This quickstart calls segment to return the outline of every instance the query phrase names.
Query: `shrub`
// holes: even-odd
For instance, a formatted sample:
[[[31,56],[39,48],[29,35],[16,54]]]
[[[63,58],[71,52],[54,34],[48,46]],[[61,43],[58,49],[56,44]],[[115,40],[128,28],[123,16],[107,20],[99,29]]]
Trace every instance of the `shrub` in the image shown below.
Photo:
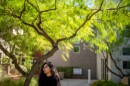
[[[117,86],[128,86],[121,83],[118,83]]]
[[[25,78],[21,78],[18,80],[14,80],[10,78],[5,78],[0,81],[0,86],[24,86],[24,84]],[[30,85],[31,86],[37,86],[37,80],[34,78],[32,78]]]
[[[99,80],[97,81],[96,81],[91,85],[94,86],[128,86],[121,83],[119,83],[117,84],[112,81]]]
[[[67,78],[72,78],[73,74],[73,67],[57,67],[57,71],[60,72],[64,72],[64,77]]]
[[[127,86],[122,84],[121,83],[117,84],[112,81],[99,80],[97,81],[96,81],[91,85],[94,86]]]
[[[3,86],[23,86],[25,84],[23,82],[25,81],[23,79],[17,80],[13,80],[9,78],[4,78],[4,79],[0,81],[0,85]]]
[[[38,79],[36,78],[32,78],[30,85],[31,86],[38,86],[38,81],[37,83]]]

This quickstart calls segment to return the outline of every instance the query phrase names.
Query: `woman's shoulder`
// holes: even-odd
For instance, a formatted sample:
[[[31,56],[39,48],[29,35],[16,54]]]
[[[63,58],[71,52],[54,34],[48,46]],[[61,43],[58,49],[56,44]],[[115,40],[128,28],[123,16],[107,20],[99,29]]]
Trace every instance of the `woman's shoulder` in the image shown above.
[[[53,76],[49,77],[51,80],[56,81],[58,80],[57,76]]]

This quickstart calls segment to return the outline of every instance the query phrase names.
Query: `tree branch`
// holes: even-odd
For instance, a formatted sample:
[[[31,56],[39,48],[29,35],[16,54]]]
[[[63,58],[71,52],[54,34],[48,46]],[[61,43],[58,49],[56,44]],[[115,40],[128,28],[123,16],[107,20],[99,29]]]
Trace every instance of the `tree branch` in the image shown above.
[[[119,7],[123,0],[120,0],[120,1],[117,6],[117,9]]]
[[[109,54],[111,59],[112,60],[114,64],[117,69],[122,75],[124,78],[125,75],[121,69],[122,68],[119,68],[117,64],[112,55],[112,51],[110,50]],[[110,48],[108,49],[111,49],[109,44],[106,42],[108,47]]]
[[[118,66],[111,53],[110,52],[110,57],[113,62],[114,62],[115,66],[119,71],[122,75],[124,78],[125,74],[123,72]]]
[[[107,64],[106,67],[112,74],[113,74],[121,78],[121,79],[124,78],[120,75],[111,70],[108,66]]]
[[[105,59],[105,67],[113,74],[121,78],[123,78],[123,77],[110,69],[106,62],[108,58],[108,54],[107,53],[105,57],[105,55],[102,51],[103,56]]]
[[[51,9],[48,9],[48,10],[43,10],[43,11],[40,11],[37,1],[36,1],[37,7],[38,7],[37,11],[38,11],[38,14],[37,17],[33,21],[32,23],[34,23],[41,14],[44,12],[49,12],[50,11],[56,10],[57,6],[56,6],[56,0],[55,0],[55,7]],[[34,5],[32,5],[34,7]],[[35,8],[36,9],[36,7]],[[39,9],[39,10],[38,9]]]
[[[6,15],[9,15],[20,20],[22,23],[33,28],[35,26],[32,24],[28,23],[21,19],[21,16],[19,16],[13,13],[9,14]],[[21,13],[21,15],[22,15],[22,14]]]
[[[26,76],[28,74],[24,71],[23,71],[17,62],[17,60],[15,56],[16,55],[14,55],[10,53],[0,44],[0,48],[6,56],[7,56],[12,59],[15,65],[15,67],[22,75]]]
[[[54,41],[44,30],[41,26],[40,26],[42,22],[41,17],[41,13],[39,13],[39,22],[37,24],[38,30],[42,32],[43,36],[50,42],[51,42],[51,45],[54,46]]]
[[[109,8],[106,10],[117,10],[122,9],[128,7],[130,7],[130,4],[127,4],[127,5],[115,8]]]
[[[15,48],[15,44],[14,44],[11,51],[11,54],[13,54]]]
[[[42,30],[42,34],[50,43],[51,41],[51,45],[54,46],[56,46],[53,44],[55,44],[53,39],[44,31],[44,29],[39,26],[38,25],[38,30],[39,28],[41,32]]]
[[[33,24],[30,24],[26,22],[21,19],[22,14],[25,10],[25,1],[24,3],[24,7],[20,14],[20,16],[16,16],[18,15],[12,13],[12,16],[19,19],[21,22],[22,20],[22,23],[31,27],[35,29],[35,30],[39,35],[43,35],[47,40],[51,42],[52,46],[54,46],[54,42],[52,38],[45,32],[43,28],[40,27],[42,26],[40,26],[42,22],[41,17],[41,13],[33,4],[29,2],[29,0],[26,1],[32,6],[39,12],[38,16],[39,18],[39,22],[37,24],[38,28],[36,27],[35,26],[33,22],[31,23]],[[55,6],[56,4],[56,0],[55,1]],[[56,10],[56,5],[55,8]]]
[[[26,0],[24,2],[24,3],[22,11],[20,13],[20,18],[21,18],[23,13],[25,10],[25,4]]]
[[[55,7],[51,9],[40,11],[40,13],[47,12],[51,11],[56,10],[57,6],[56,5],[56,0],[55,1]]]
[[[24,2],[23,8],[19,15],[17,15],[14,13],[13,12],[11,9],[9,10],[4,9],[7,10],[3,12],[5,13],[2,15],[8,15],[18,19],[19,20],[24,24],[28,26],[33,27],[34,25],[26,22],[23,20],[21,19],[23,18],[21,18],[24,11],[25,11],[25,8],[26,4],[25,6],[26,0]],[[10,13],[9,11],[10,11],[12,12]]]
[[[42,35],[46,38],[42,32],[40,31],[39,30],[36,26],[35,28],[35,26],[32,22],[32,24],[28,23],[21,19],[21,17],[17,15],[12,13],[13,14],[9,14],[15,18],[19,19],[22,23],[33,28],[39,35]]]
[[[28,3],[34,8],[36,8],[34,9],[38,12],[40,12],[37,7],[32,4],[32,3],[28,1],[30,0],[27,0]]]
[[[86,19],[85,20],[77,29],[74,33],[75,34],[73,34],[69,37],[61,38],[56,41],[56,45],[58,45],[59,42],[70,39],[76,36],[78,32],[90,19],[97,13],[101,10],[103,3],[104,0],[102,0],[102,1],[98,10],[97,10],[91,14],[91,13],[87,15]]]
[[[41,13],[39,13],[39,22],[37,23],[38,29],[34,24],[34,23],[31,24],[26,22],[20,18],[22,17],[20,16],[19,16],[13,13],[9,14],[9,15],[13,16],[13,17],[18,19],[24,24],[33,28],[39,35],[43,35],[47,40],[51,42],[52,46],[54,46],[54,42],[52,38],[45,32],[43,28],[41,28],[40,24],[42,23],[41,18]]]
[[[113,10],[113,11],[122,9],[128,7],[130,7],[130,4],[125,5],[120,7],[118,6],[115,8],[111,8],[105,9],[109,11]],[[99,9],[91,9],[93,10],[97,10]],[[103,11],[103,9],[99,10],[101,11]]]

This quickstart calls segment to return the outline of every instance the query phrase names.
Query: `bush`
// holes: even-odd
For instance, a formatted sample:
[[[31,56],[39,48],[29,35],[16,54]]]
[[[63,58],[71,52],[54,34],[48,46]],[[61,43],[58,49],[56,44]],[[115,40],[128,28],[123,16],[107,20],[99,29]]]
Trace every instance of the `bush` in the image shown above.
[[[4,78],[4,79],[0,81],[0,85],[3,86],[23,86],[25,84],[23,82],[25,81],[23,79],[17,80],[13,80],[9,78]]]
[[[91,85],[94,86],[127,86],[122,84],[121,83],[117,84],[112,81],[99,80],[97,81],[96,81]]]
[[[116,85],[119,86],[128,86],[126,85],[125,85],[121,83],[120,83]]]
[[[37,83],[38,79],[36,78],[32,78],[30,85],[31,86],[38,86],[38,81]]]
[[[24,84],[25,78],[22,78],[18,80],[14,80],[10,78],[5,78],[0,81],[0,86],[24,86]],[[34,78],[32,78],[30,85],[31,86],[37,86],[37,80]]]
[[[64,72],[64,77],[67,78],[72,78],[73,74],[73,67],[57,67],[57,71],[60,72]]]

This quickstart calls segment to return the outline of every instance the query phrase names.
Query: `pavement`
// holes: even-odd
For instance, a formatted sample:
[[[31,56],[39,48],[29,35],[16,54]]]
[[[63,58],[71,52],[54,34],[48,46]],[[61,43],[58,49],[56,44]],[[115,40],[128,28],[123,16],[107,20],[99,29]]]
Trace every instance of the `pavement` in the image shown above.
[[[62,81],[61,79],[61,83],[62,85],[60,86],[91,86],[88,84],[88,80],[86,79],[63,79]],[[91,84],[92,83],[96,80],[91,80]]]

